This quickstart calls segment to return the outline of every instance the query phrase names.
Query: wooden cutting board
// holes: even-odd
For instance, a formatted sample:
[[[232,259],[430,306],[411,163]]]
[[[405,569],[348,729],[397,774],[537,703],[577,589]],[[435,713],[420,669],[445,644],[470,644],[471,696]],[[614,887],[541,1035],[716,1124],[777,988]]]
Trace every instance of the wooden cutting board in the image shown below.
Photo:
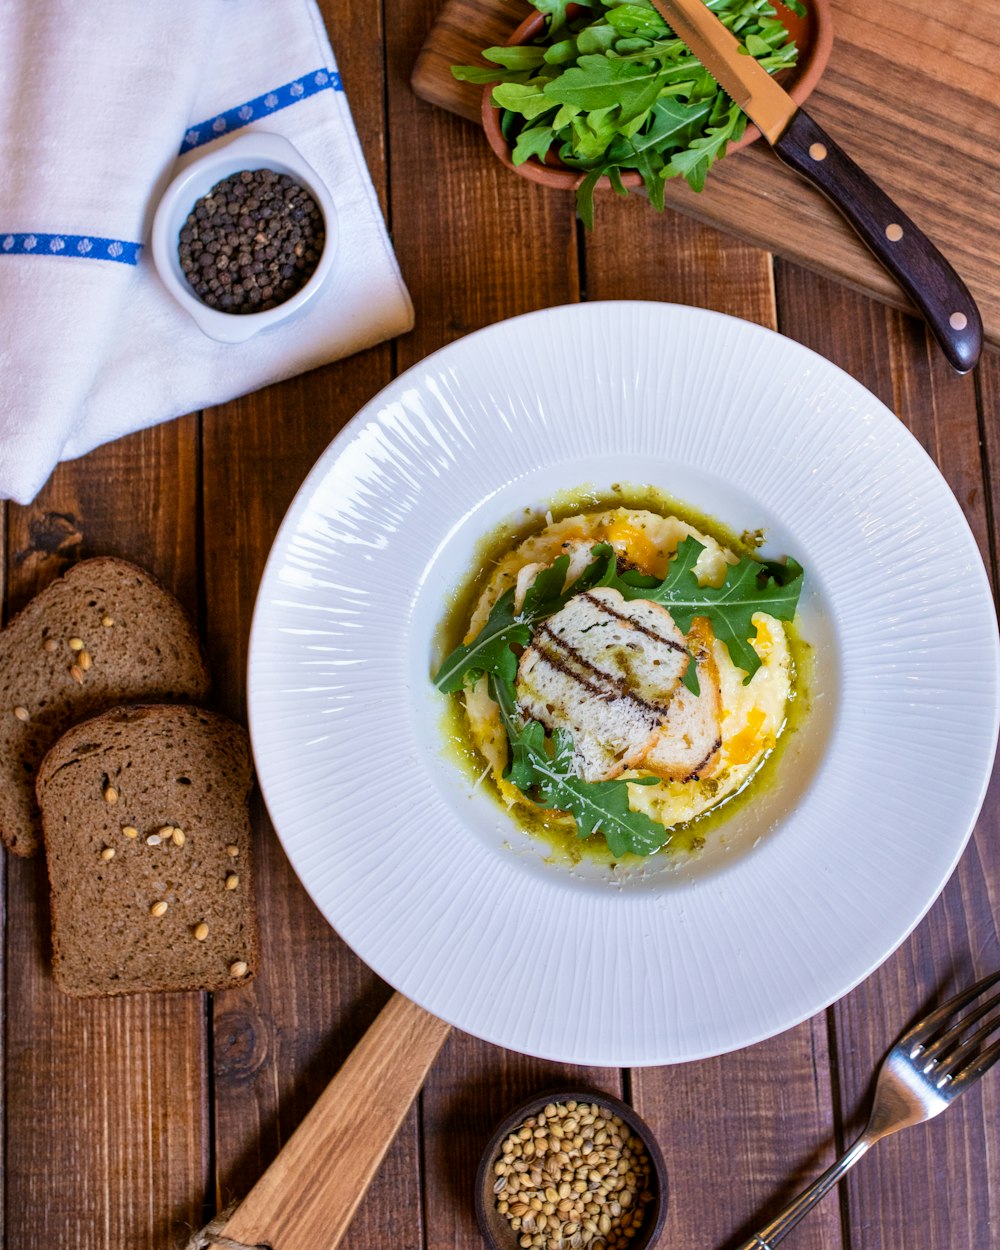
[[[965,280],[981,308],[988,343],[1000,347],[1000,31],[995,0],[834,0],[834,48],[826,71],[807,108],[941,248]],[[907,299],[827,201],[798,178],[759,143],[716,166],[700,196],[678,181],[668,182],[666,200],[674,208],[851,285],[900,308],[909,308]],[[417,59],[412,78],[413,89],[423,98],[478,123],[481,88],[456,82],[449,71],[452,63],[476,63],[480,49],[503,41],[530,9],[524,0],[447,0]],[[600,200],[595,229],[600,230]]]

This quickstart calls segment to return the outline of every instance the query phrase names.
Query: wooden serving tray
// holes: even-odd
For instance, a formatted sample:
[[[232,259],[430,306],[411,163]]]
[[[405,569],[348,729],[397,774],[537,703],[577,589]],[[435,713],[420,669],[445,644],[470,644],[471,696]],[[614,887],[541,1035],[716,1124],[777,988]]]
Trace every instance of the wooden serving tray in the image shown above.
[[[993,0],[834,0],[834,48],[826,71],[808,104],[809,111],[926,232],[954,264],[979,304],[988,343],[1000,347],[1000,61],[1000,32]],[[790,172],[761,142],[714,167],[701,195],[677,180],[667,183],[666,200],[672,207],[839,280],[898,307],[909,308],[907,298],[825,199]],[[447,0],[421,50],[412,75],[413,89],[424,99],[478,123],[482,88],[454,80],[450,65],[477,62],[482,48],[503,42],[531,8],[524,0]]]

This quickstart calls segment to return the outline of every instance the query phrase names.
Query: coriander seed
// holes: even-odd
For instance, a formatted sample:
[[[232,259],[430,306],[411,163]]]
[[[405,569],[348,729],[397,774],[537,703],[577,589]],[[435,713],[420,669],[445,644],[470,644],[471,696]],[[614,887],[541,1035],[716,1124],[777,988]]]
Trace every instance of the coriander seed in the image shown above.
[[[650,1161],[645,1146],[621,1116],[598,1103],[552,1102],[511,1131],[501,1144],[493,1168],[496,1211],[507,1220],[521,1247],[557,1246],[581,1250],[624,1250],[644,1225],[647,1204],[652,1202]]]

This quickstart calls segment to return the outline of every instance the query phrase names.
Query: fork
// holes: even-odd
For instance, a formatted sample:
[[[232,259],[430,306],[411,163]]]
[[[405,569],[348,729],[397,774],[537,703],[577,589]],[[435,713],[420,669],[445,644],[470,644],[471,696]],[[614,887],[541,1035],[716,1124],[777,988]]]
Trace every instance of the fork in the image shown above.
[[[739,1246],[737,1250],[771,1250],[799,1222],[877,1141],[903,1128],[934,1118],[986,1073],[1000,1057],[1000,1039],[985,1047],[986,1038],[1000,1026],[1000,1018],[991,1019],[967,1036],[968,1029],[1000,1005],[1000,994],[996,994],[961,1017],[957,1014],[1000,980],[999,970],[974,984],[922,1018],[898,1038],[880,1067],[872,1108],[866,1128],[852,1146],[824,1173],[764,1227]]]

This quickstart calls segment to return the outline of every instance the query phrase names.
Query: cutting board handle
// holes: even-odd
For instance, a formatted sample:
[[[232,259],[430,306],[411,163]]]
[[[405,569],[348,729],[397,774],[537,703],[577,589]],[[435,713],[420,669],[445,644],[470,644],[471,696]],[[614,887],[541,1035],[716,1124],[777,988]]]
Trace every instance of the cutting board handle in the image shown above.
[[[339,1242],[449,1032],[451,1027],[397,993],[387,1004],[280,1153],[216,1236],[247,1246],[267,1246],[274,1250],[332,1250]]]

